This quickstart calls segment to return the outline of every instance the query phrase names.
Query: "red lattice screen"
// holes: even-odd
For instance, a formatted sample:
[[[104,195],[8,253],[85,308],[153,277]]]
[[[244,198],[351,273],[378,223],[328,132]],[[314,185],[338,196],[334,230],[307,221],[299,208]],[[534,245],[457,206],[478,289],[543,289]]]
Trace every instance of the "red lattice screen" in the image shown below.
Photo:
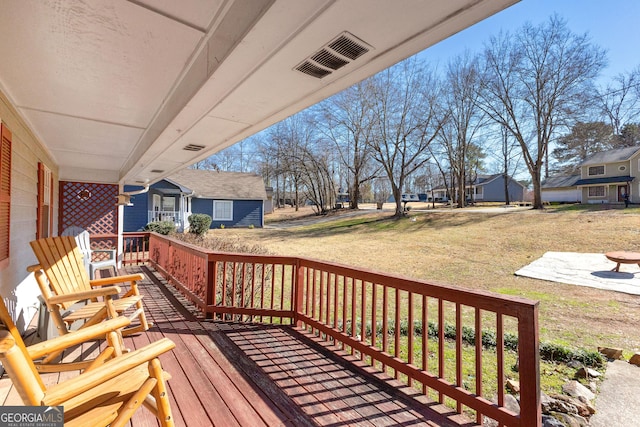
[[[71,226],[79,226],[89,231],[93,249],[100,249],[115,248],[117,243],[118,210],[116,205],[118,192],[118,185],[60,181],[60,211],[58,229],[59,233]]]

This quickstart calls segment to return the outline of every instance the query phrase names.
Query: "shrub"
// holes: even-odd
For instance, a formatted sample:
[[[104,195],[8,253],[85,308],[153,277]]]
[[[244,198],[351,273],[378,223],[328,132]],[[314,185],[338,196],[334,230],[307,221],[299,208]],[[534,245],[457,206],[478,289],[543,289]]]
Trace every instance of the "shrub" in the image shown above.
[[[188,220],[190,225],[189,232],[200,236],[204,235],[208,231],[212,221],[212,217],[206,214],[193,214],[188,217]]]
[[[151,222],[145,225],[143,229],[145,231],[149,231],[158,233],[163,235],[167,235],[171,233],[175,232],[175,224],[170,221],[157,221],[155,222]]]

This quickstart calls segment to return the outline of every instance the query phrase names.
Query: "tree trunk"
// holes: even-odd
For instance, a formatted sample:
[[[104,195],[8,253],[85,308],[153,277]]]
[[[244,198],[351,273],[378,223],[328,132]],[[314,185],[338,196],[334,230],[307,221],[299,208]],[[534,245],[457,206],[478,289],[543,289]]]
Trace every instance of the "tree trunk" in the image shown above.
[[[504,187],[505,203],[506,205],[510,205],[509,189],[508,190],[509,181],[509,177],[507,172],[505,171],[504,175],[503,173],[504,181]]]
[[[350,209],[358,209],[358,201],[360,197],[360,185],[359,178],[357,174],[354,174],[354,178],[352,186],[351,196],[350,198],[349,205]]]
[[[540,167],[532,171],[533,185],[533,209],[543,209],[541,194],[541,181],[540,177],[541,173]]]

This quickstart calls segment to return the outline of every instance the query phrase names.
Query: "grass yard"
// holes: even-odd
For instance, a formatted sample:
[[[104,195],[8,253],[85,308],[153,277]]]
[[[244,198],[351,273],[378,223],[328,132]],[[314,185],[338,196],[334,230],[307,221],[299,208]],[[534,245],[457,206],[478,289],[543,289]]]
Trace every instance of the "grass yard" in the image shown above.
[[[300,221],[301,226],[280,228],[215,230],[212,234],[233,237],[262,246],[275,254],[300,256],[324,260],[474,289],[484,289],[504,294],[521,296],[540,301],[540,330],[541,340],[571,347],[595,350],[597,346],[622,347],[627,355],[640,351],[640,297],[614,292],[513,276],[516,270],[538,258],[547,251],[562,251],[602,253],[614,250],[640,251],[640,207],[578,206],[547,207],[544,211],[523,210],[506,213],[486,213],[474,208],[439,211],[419,211],[414,207],[409,217],[398,220],[390,219],[390,213],[377,211],[352,217],[338,215],[322,222]],[[268,219],[273,221],[279,216],[287,219],[310,214],[309,209],[296,213],[291,210],[282,210]]]

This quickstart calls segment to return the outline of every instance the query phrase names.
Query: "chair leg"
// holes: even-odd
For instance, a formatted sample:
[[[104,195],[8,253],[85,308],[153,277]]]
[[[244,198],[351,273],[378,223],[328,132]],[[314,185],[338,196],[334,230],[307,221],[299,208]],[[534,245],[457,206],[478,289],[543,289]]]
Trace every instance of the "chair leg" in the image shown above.
[[[110,425],[112,427],[118,427],[125,426],[129,421],[135,412],[142,404],[145,398],[156,386],[158,382],[156,378],[148,378],[137,392],[133,394],[133,395],[121,409],[117,417]]]
[[[157,384],[152,393],[156,401],[157,409],[157,417],[162,427],[174,427],[174,421],[172,415],[166,384],[164,380],[164,373],[158,358],[151,360],[149,365],[150,375],[158,380]]]

